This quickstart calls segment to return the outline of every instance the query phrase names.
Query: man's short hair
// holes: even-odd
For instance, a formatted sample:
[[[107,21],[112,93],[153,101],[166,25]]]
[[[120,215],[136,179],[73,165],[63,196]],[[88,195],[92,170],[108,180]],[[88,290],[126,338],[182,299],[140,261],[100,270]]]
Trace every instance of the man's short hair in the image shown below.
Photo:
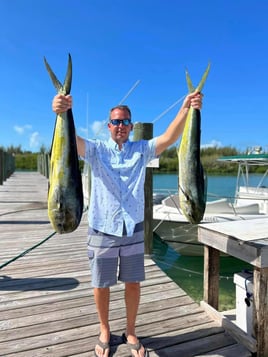
[[[113,110],[118,109],[123,110],[128,112],[130,120],[131,118],[131,113],[130,108],[126,105],[118,105],[110,109],[109,116],[111,119],[111,115],[112,111],[115,111]]]

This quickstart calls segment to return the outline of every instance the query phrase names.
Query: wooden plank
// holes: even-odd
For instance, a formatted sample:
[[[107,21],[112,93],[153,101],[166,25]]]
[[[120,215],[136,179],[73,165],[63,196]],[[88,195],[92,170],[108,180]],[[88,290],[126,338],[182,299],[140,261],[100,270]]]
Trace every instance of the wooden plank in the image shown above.
[[[242,357],[251,357],[252,355],[245,347],[240,344],[235,344],[237,345],[233,345],[216,350],[205,354],[194,356],[197,357],[203,357],[207,356],[214,357],[235,357],[233,356]]]
[[[252,352],[256,352],[257,350],[257,346],[256,339],[250,336],[243,331],[229,319],[212,307],[202,300],[200,304],[204,309],[214,320],[219,322],[220,325],[224,327],[225,330],[230,332],[232,336],[249,350]]]
[[[209,230],[199,226],[198,229],[198,240],[205,245],[209,246],[213,248],[217,249],[221,252],[228,254],[252,264],[260,267],[262,263],[260,259],[260,251],[256,245],[253,247],[231,238],[231,237]]]
[[[236,238],[242,241],[252,242],[258,240],[268,239],[268,218],[255,218],[257,219],[243,220],[231,221],[226,224],[226,222],[222,222],[207,224],[202,225],[210,230],[232,237]],[[268,242],[265,244],[268,245]]]
[[[99,331],[99,326],[93,296],[93,290],[90,285],[91,279],[87,255],[87,218],[85,214],[79,227],[74,233],[66,235],[55,235],[42,245],[2,269],[0,279],[0,355],[11,357],[33,357],[46,355],[55,357],[72,356],[92,356]],[[193,355],[215,351],[228,346],[239,346],[226,330],[206,312],[203,307],[196,303],[155,264],[150,258],[144,260],[146,275],[146,281],[142,282],[141,299],[137,321],[137,334],[150,351],[150,356]],[[2,228],[0,242],[0,264],[11,258],[40,241],[53,232],[47,218],[46,203],[47,180],[36,173],[15,173],[0,189],[0,228]],[[120,282],[111,288],[110,323],[112,333],[111,348],[114,357],[130,356],[129,348],[122,342],[121,336],[125,328],[124,284]]]

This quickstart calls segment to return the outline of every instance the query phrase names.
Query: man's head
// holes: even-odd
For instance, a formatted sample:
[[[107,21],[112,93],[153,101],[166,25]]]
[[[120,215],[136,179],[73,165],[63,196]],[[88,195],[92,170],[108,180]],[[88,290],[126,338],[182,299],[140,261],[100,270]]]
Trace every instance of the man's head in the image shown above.
[[[117,106],[112,108],[110,111],[108,127],[110,131],[112,139],[121,147],[122,143],[123,143],[128,140],[130,132],[133,128],[133,124],[131,122],[131,112],[128,106],[124,105],[119,105]]]

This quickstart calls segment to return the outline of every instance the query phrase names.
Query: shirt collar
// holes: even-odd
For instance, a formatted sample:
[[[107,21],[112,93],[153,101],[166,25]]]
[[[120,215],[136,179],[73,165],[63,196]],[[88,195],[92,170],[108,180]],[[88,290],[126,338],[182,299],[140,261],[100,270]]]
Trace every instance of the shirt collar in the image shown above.
[[[117,143],[110,137],[108,140],[108,146],[113,149],[116,150],[120,151],[119,150],[119,148]],[[124,143],[123,144],[123,149],[127,147],[128,146],[130,142],[129,139]]]

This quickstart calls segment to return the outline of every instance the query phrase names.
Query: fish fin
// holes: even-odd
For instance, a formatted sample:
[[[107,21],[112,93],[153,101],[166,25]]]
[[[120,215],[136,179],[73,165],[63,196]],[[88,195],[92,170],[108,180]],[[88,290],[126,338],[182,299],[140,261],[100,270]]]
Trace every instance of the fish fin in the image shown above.
[[[182,185],[179,185],[179,188],[188,202],[190,199],[189,195],[187,194],[185,190],[180,186]]]
[[[207,189],[208,183],[207,174],[202,165],[202,172],[204,179],[204,200],[206,203],[207,199]]]

